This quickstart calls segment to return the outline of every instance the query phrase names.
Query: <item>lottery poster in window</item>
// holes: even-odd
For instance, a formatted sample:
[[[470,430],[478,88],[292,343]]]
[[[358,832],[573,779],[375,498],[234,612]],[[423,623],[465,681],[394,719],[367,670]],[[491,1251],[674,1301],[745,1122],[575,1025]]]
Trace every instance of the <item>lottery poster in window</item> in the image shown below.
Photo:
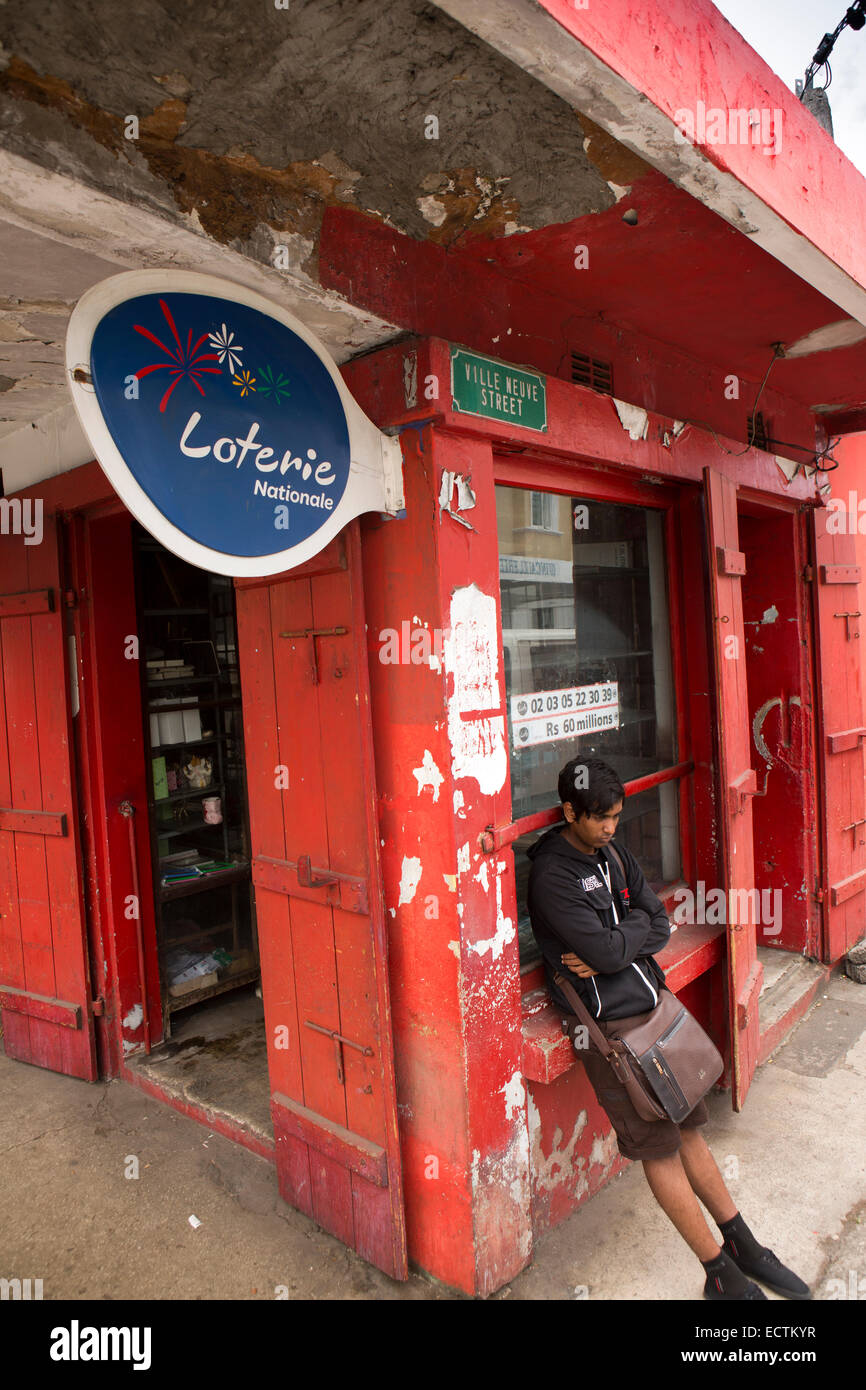
[[[618,728],[620,720],[617,681],[551,691],[511,696],[511,713],[513,748],[517,750]]]

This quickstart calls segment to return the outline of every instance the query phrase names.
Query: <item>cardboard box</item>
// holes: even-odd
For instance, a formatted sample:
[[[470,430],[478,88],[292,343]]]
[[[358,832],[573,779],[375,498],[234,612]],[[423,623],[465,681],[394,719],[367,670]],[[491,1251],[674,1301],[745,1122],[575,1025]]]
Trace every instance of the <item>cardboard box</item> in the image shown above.
[[[179,984],[169,986],[169,995],[175,998],[184,996],[202,989],[208,988],[220,982],[216,971],[198,976]]]

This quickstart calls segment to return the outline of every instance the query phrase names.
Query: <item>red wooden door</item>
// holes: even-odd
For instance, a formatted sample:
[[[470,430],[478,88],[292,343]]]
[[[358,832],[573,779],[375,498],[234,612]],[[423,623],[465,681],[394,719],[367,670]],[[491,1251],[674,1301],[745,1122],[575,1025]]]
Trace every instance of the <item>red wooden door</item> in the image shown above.
[[[381,889],[358,522],[354,522],[318,556],[284,576],[265,581],[236,581],[239,654],[242,684],[253,867],[279,1187],[283,1198],[394,1278],[408,1277],[387,968],[387,950]]]
[[[755,853],[755,888],[762,896],[758,945],[810,955],[819,954],[820,910],[814,894],[817,847],[816,779],[813,740],[813,693],[810,599],[809,586],[801,579],[808,559],[807,540],[800,513],[763,509],[745,513],[741,504],[738,513],[739,547],[746,556],[746,572],[741,581],[752,752],[758,770],[759,794],[752,806]]]
[[[713,628],[720,778],[721,882],[728,903],[727,924],[729,985],[729,1017],[732,1069],[732,1098],[735,1111],[741,1109],[757,1064],[759,1037],[758,1003],[763,973],[757,958],[756,930],[753,892],[755,888],[751,797],[757,789],[757,777],[751,766],[751,746],[741,582],[746,560],[738,546],[736,483],[709,467],[704,472],[707,510],[709,565]]]
[[[839,525],[840,514],[821,509],[814,512],[819,730],[821,735],[819,765],[822,771],[823,809],[821,823],[823,871],[822,880],[825,932],[823,959],[835,962],[863,935],[866,881],[866,795],[864,788],[863,741],[865,737],[860,651],[864,619],[861,606],[855,535],[828,533],[827,524]]]
[[[0,542],[0,1002],[5,1050],[10,1057],[88,1080],[96,1080],[96,1061],[80,861],[70,704],[70,678],[56,518],[45,517],[41,543],[27,545],[23,536],[5,535]]]

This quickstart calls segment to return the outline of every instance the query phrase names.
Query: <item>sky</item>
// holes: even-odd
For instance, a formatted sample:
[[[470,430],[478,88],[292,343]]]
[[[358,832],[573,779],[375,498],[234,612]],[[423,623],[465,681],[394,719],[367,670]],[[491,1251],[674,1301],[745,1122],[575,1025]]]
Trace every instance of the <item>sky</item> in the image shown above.
[[[803,77],[825,32],[833,33],[852,0],[714,0],[715,6],[792,91],[796,79]],[[857,32],[847,26],[838,38],[830,59],[832,82],[828,90],[836,142],[850,160],[866,175],[866,27]],[[815,86],[821,86],[826,80],[822,70],[815,76]]]

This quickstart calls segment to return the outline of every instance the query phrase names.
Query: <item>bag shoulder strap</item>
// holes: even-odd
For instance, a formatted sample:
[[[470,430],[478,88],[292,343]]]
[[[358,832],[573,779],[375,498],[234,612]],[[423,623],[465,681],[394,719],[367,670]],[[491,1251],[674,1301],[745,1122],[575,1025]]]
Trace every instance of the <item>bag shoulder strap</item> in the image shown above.
[[[606,1057],[617,1050],[612,1046],[610,1039],[602,1032],[571,984],[563,975],[557,973],[554,978],[557,985],[563,992],[572,1005],[575,1014],[587,1028],[590,1036],[596,1047]]]
[[[623,859],[611,840],[605,848],[608,850],[618,865],[623,877],[626,889],[628,892],[628,878]]]

